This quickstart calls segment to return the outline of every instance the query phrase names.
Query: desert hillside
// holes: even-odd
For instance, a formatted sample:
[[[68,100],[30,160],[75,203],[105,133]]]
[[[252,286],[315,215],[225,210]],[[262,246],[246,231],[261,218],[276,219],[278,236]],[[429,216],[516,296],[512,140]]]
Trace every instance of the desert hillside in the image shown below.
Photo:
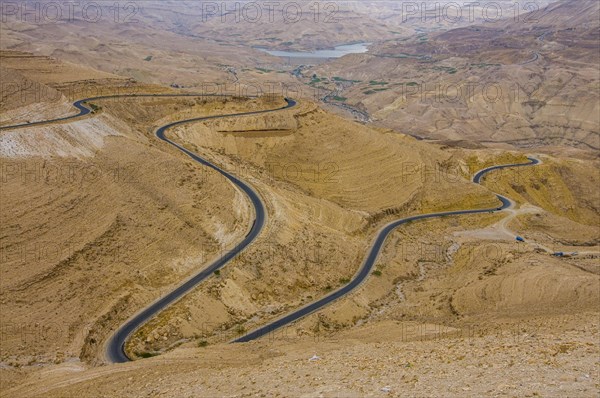
[[[595,1],[541,1],[527,5],[504,0],[493,3],[504,13],[491,22],[488,3],[473,5],[473,18],[450,19],[449,7],[383,1],[280,3],[272,15],[264,12],[271,2],[101,2],[83,6],[102,18],[94,22],[76,6],[74,18],[59,21],[49,18],[58,3],[46,1],[2,5],[0,49],[0,397],[405,397],[471,397],[492,396],[597,397],[600,393],[600,187],[599,4]]]
[[[407,40],[392,40],[381,43],[366,54],[355,54],[304,71],[305,80],[335,93],[331,103],[356,109],[378,124],[401,130],[419,137],[459,141],[464,139],[487,144],[509,143],[520,148],[566,146],[597,153],[600,144],[598,128],[599,78],[597,67],[599,60],[597,51],[599,8],[596,1],[558,2],[519,20],[508,18],[504,21],[453,29],[440,33],[426,32]]]

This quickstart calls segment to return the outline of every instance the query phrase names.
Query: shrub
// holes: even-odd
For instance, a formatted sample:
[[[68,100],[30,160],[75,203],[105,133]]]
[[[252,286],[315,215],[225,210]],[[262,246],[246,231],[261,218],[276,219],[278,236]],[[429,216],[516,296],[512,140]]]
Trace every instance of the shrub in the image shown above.
[[[148,358],[153,357],[159,355],[158,353],[152,352],[144,352],[140,353],[136,353],[137,355],[138,356],[142,358]]]

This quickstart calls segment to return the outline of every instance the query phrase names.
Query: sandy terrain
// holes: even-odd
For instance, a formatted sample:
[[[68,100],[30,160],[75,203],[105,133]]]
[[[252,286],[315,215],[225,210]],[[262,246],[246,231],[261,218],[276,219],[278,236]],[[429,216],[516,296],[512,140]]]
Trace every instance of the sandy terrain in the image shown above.
[[[598,314],[582,314],[515,322],[500,321],[494,324],[477,324],[468,329],[453,332],[448,328],[411,322],[393,321],[378,323],[372,326],[335,334],[321,340],[290,334],[252,343],[180,350],[159,358],[153,358],[114,367],[89,368],[77,362],[55,365],[42,370],[22,372],[5,391],[12,396],[66,397],[71,396],[90,397],[118,395],[126,397],[153,396],[234,396],[363,397],[408,396],[457,397],[501,396],[595,397],[598,393],[598,325]],[[16,376],[16,371],[3,370],[5,375]]]
[[[124,98],[94,101],[95,113],[76,121],[0,131],[0,397],[42,397],[353,396],[505,396],[596,397],[599,393],[600,215],[597,72],[597,4],[587,0],[550,6],[541,23],[530,28],[503,21],[494,27],[422,23],[416,18],[398,25],[398,9],[392,3],[344,5],[340,24],[309,29],[307,24],[222,24],[218,16],[199,24],[197,11],[177,2],[150,2],[139,14],[140,24],[78,22],[41,24],[13,21],[1,25],[0,55],[2,79],[0,126],[74,114],[73,100],[97,95],[202,91],[234,83],[230,98]],[[201,166],[154,137],[155,128],[176,120],[282,107],[287,84],[300,85],[297,107],[274,113],[218,119],[177,127],[167,133],[171,138],[251,184],[265,203],[268,222],[259,238],[227,266],[138,330],[125,348],[136,361],[119,365],[106,363],[105,341],[126,319],[235,246],[245,236],[254,217],[246,197],[212,169]],[[425,220],[406,224],[390,235],[369,278],[351,294],[265,338],[246,344],[227,344],[231,339],[295,310],[350,282],[378,231],[392,220],[419,213],[498,206],[494,191],[515,200],[515,207],[504,212]],[[478,96],[464,103],[405,95],[423,82],[497,84],[510,93],[513,84],[536,85],[533,93],[492,103]],[[359,40],[376,41],[369,52],[298,69],[251,46],[291,50],[323,48]],[[492,172],[479,186],[470,181],[476,171],[495,164],[519,163],[532,155],[544,160],[540,166]],[[246,98],[236,85],[276,86],[276,95]],[[349,108],[367,115],[372,122],[358,123],[347,119]]]

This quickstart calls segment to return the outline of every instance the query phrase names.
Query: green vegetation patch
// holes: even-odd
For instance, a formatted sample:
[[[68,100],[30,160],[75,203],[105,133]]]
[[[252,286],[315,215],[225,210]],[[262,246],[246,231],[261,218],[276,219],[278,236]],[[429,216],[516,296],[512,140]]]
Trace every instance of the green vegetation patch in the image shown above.
[[[440,66],[436,66],[432,68],[437,71],[444,71],[448,73],[449,74],[455,74],[457,71],[457,69],[453,67]]]
[[[255,68],[255,69],[263,73],[267,73],[272,72],[272,71],[273,70],[264,68],[258,67]]]
[[[500,64],[492,64],[484,63],[481,63],[477,64],[470,64],[470,66],[480,68],[494,67],[498,67],[502,65]]]
[[[362,82],[359,80],[355,80],[347,79],[340,77],[336,76],[332,78],[334,81],[341,82],[345,82],[358,83]]]
[[[310,85],[322,82],[326,82],[329,80],[325,77],[321,78],[319,77],[315,74],[313,74],[309,83]]]

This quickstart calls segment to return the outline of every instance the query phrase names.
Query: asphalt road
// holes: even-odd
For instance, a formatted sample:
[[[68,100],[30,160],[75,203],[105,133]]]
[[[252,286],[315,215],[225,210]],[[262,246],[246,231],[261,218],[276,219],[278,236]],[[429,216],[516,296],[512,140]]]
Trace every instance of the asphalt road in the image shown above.
[[[92,109],[88,108],[85,104],[97,100],[102,100],[122,98],[140,98],[155,97],[159,98],[168,97],[232,97],[225,95],[189,93],[183,94],[128,94],[112,95],[91,97],[74,102],[72,106],[76,107],[79,113],[64,117],[40,121],[4,126],[0,126],[0,130],[17,129],[17,128],[34,127],[59,122],[68,121],[82,117],[92,113]],[[248,96],[249,98],[253,98],[255,96]]]
[[[235,248],[161,298],[156,301],[126,321],[110,338],[106,347],[107,358],[112,362],[118,363],[130,361],[124,349],[128,337],[136,330],[160,312],[183,296],[234,258],[250,244],[260,234],[265,222],[265,210],[264,205],[257,194],[249,185],[222,169],[176,143],[165,136],[165,132],[172,127],[211,119],[267,113],[289,108],[297,105],[294,100],[286,98],[286,106],[276,109],[196,118],[179,121],[160,127],[155,133],[157,138],[172,145],[199,163],[216,170],[238,187],[248,196],[255,210],[256,217],[248,234]],[[379,232],[360,269],[348,284],[322,298],[253,331],[233,341],[235,342],[246,342],[259,338],[300,319],[349,294],[367,279],[389,234],[401,225],[425,219],[470,214],[489,213],[503,210],[512,206],[512,200],[496,193],[501,205],[490,209],[475,209],[433,213],[417,215],[397,220],[387,225]],[[84,104],[96,100],[124,97],[158,97],[203,96],[196,94],[133,94],[96,97],[80,100],[73,104],[81,112],[75,115],[51,120],[1,127],[0,129],[27,127],[74,119],[92,113]],[[485,175],[495,170],[516,167],[531,166],[540,163],[536,158],[528,158],[530,163],[500,165],[489,167],[476,173],[473,178],[473,182],[479,184]]]
[[[255,240],[263,228],[266,214],[264,205],[256,192],[247,184],[238,178],[183,147],[166,137],[166,131],[177,126],[213,119],[244,116],[274,112],[293,107],[297,104],[293,99],[285,98],[286,105],[280,108],[231,114],[200,117],[174,122],[161,127],[156,130],[155,135],[161,140],[175,147],[199,163],[215,170],[223,175],[246,194],[252,203],[255,213],[255,219],[246,237],[231,250],[204,269],[190,278],[170,292],[136,314],[124,323],[109,339],[106,346],[106,355],[108,360],[115,363],[120,363],[130,361],[125,352],[124,347],[129,336],[136,330],[164,309],[179,299],[233,259]],[[0,127],[3,130],[38,126],[53,123],[72,120],[88,115],[93,111],[85,105],[93,101],[120,98],[153,97],[226,97],[219,95],[191,94],[128,94],[92,97],[76,101],[73,105],[79,110],[78,114],[55,119]]]
[[[350,293],[366,280],[375,265],[378,256],[389,234],[401,225],[420,220],[441,217],[470,214],[487,213],[499,211],[503,210],[512,206],[512,201],[502,195],[496,194],[501,203],[501,206],[489,209],[482,209],[464,210],[444,212],[425,214],[413,216],[397,220],[385,226],[378,234],[370,250],[359,271],[348,284],[324,297],[251,332],[233,341],[236,342],[247,342],[261,337],[267,335],[284,326],[294,322],[318,310],[340,298]],[[512,167],[519,167],[537,165],[539,161],[533,158],[528,158],[531,162],[520,164],[512,164],[493,166],[482,170],[475,174],[472,181],[479,184],[484,176],[491,171]]]
[[[80,113],[60,118],[35,122],[4,126],[0,126],[0,130],[4,130],[20,128],[27,127],[33,127],[47,124],[75,119],[89,114],[93,111],[82,104],[87,101],[87,99],[78,101],[73,104],[79,111]],[[93,99],[97,99],[101,97],[97,97]]]
[[[215,170],[223,175],[246,194],[250,200],[255,210],[255,219],[249,232],[243,240],[230,251],[210,265],[180,285],[172,291],[159,299],[125,322],[110,338],[106,347],[106,354],[109,361],[116,363],[126,362],[130,360],[126,355],[124,347],[129,336],[136,330],[164,309],[182,297],[200,283],[213,275],[215,271],[220,269],[233,259],[255,240],[263,228],[265,221],[265,207],[257,193],[247,184],[226,171],[213,164],[164,136],[166,131],[176,126],[212,119],[236,116],[243,116],[273,112],[296,106],[296,101],[286,98],[287,106],[275,109],[195,118],[179,121],[161,127],[154,133],[158,138],[172,145],[199,163]]]

